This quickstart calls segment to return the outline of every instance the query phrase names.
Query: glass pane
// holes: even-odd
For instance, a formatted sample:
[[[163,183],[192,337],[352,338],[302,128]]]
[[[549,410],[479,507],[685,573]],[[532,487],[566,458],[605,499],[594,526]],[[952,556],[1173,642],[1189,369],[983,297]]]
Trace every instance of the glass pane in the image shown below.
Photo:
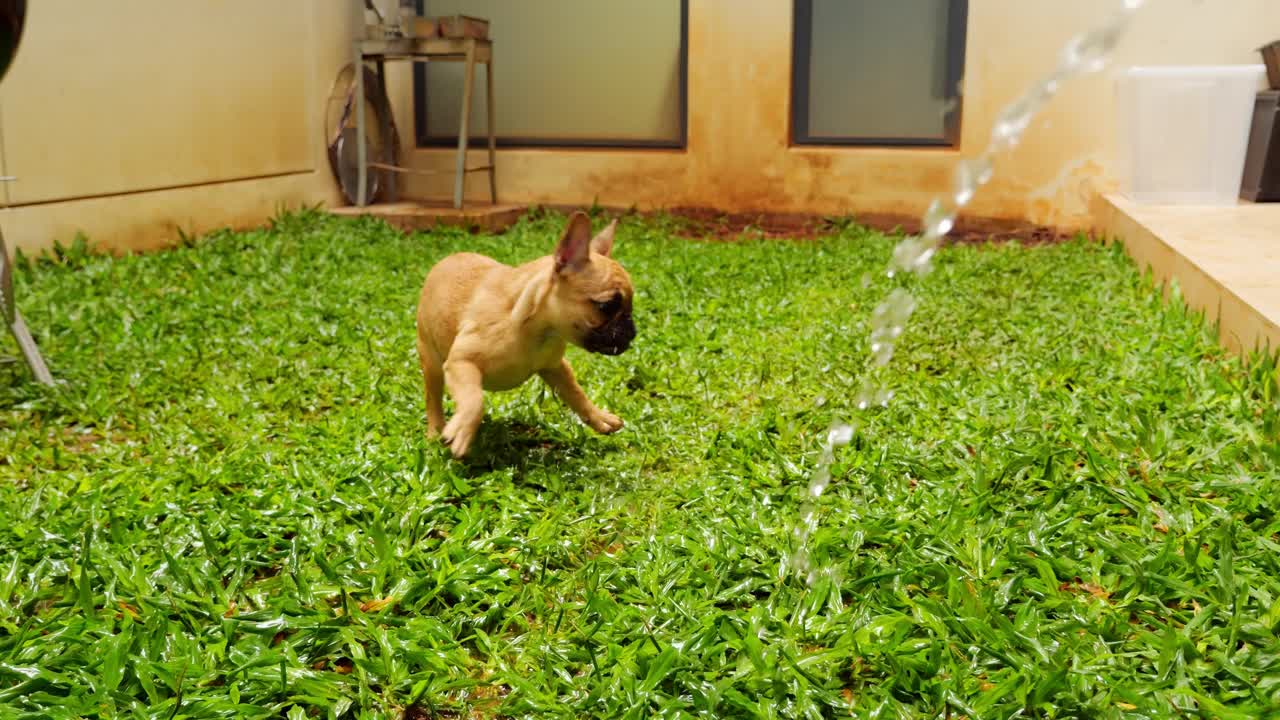
[[[497,124],[500,137],[551,140],[604,140],[678,143],[681,139],[680,92],[681,0],[537,0],[427,0],[425,14],[435,16],[459,13],[488,19],[494,45]],[[427,135],[436,138],[456,137],[462,92],[462,65],[458,63],[427,63]],[[484,68],[478,66],[471,132],[475,138],[486,133]]]
[[[947,88],[948,22],[951,0],[812,0],[812,15],[808,110],[808,135],[812,138],[921,139],[945,139],[945,117],[956,88]]]

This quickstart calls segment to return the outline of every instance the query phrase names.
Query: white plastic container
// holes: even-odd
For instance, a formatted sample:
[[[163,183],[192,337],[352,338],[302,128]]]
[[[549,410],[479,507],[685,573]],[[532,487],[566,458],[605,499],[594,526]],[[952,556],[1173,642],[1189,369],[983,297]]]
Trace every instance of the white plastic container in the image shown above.
[[[1117,84],[1119,174],[1124,192],[1134,201],[1145,204],[1208,205],[1235,205],[1238,201],[1255,97],[1265,73],[1264,65],[1234,65],[1230,66],[1169,66],[1133,67],[1120,73]]]

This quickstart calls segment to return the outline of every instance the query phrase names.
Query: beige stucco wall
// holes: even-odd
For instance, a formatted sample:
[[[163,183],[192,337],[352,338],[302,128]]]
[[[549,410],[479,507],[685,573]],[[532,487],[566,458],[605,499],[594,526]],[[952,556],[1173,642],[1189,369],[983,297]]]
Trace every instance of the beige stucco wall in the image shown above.
[[[33,4],[18,62],[0,86],[4,168],[21,179],[0,192],[0,222],[11,245],[33,250],[68,241],[80,230],[109,249],[145,249],[173,242],[179,233],[261,223],[281,207],[338,201],[325,159],[321,122],[331,83],[346,61],[357,19],[349,3],[324,0],[132,0],[126,3],[43,0]],[[550,150],[513,149],[500,151],[500,189],[503,201],[654,207],[692,205],[723,209],[833,213],[918,213],[947,183],[956,157],[981,150],[997,112],[1050,66],[1068,36],[1101,20],[1120,0],[971,0],[962,144],[958,150],[926,150],[789,147],[788,136],[792,2],[786,0],[689,0],[689,140],[684,151]],[[999,164],[996,179],[973,202],[972,213],[1085,227],[1092,188],[1112,188],[1112,81],[1099,75],[1068,86],[1030,131],[1023,146]],[[1150,0],[1119,54],[1118,63],[1257,63],[1255,47],[1280,36],[1280,0]],[[405,148],[412,148],[412,98],[407,67],[392,66],[392,99]],[[410,165],[447,170],[453,159],[447,150],[405,150]],[[413,180],[409,191],[420,197],[446,199],[449,179]],[[502,27],[494,27],[499,68],[503,60]],[[474,175],[472,196],[483,199],[484,178]]]
[[[792,3],[786,0],[689,0],[689,135],[687,151],[504,150],[499,157],[500,200],[537,203],[591,203],[642,207],[694,205],[737,211],[761,210],[830,213],[919,213],[950,181],[950,169],[959,154],[980,152],[998,112],[1054,64],[1058,50],[1074,34],[1103,20],[1120,0],[971,0],[961,148],[923,150],[789,147]],[[995,180],[976,198],[970,210],[977,215],[1017,218],[1068,227],[1087,226],[1092,187],[1114,187],[1112,79],[1100,74],[1067,86],[1029,132],[1022,147],[999,163]],[[1117,58],[1117,64],[1258,63],[1257,47],[1280,36],[1280,0],[1149,0]],[[406,147],[410,147],[412,91],[402,75],[393,99]],[[410,163],[420,168],[447,169],[453,159],[448,150],[412,150]],[[410,190],[423,197],[448,198],[447,179],[415,180]],[[502,67],[502,33],[515,30],[495,26],[496,58]],[[485,197],[482,176],[469,185],[476,200]]]
[[[0,85],[0,170],[19,179],[0,190],[0,225],[10,246],[34,251],[84,232],[94,241],[110,249],[146,249],[173,242],[180,230],[189,233],[262,223],[281,207],[335,201],[320,128],[328,93],[340,67],[348,61],[355,14],[345,4],[312,0],[135,0],[105,3],[76,0],[42,0],[29,4],[27,24],[15,64]]]

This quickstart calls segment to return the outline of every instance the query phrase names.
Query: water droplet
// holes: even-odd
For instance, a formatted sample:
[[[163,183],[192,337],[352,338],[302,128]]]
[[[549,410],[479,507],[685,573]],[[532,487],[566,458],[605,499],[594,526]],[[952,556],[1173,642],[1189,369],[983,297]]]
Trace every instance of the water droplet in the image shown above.
[[[860,281],[861,287],[864,289],[870,287],[872,280],[871,274],[868,272],[862,275]]]
[[[959,209],[957,205],[949,200],[938,198],[931,203],[924,216],[924,237],[929,238],[942,238],[954,227],[954,221]]]
[[[816,516],[816,507],[811,503],[806,503],[801,512],[801,518],[804,526],[808,527],[815,518]],[[812,489],[809,494],[813,495]]]
[[[957,164],[955,172],[955,187],[954,200],[957,206],[967,205],[972,199],[978,188],[987,183],[991,179],[993,172],[993,165],[991,160],[988,156],[984,155],[975,158],[963,160]]]
[[[917,236],[909,236],[898,243],[893,252],[892,268],[915,272],[926,270],[937,248],[936,241]],[[891,278],[896,270],[890,270]]]
[[[831,447],[839,447],[849,444],[853,437],[853,430],[852,426],[845,424],[839,424],[832,427],[828,434],[828,445]]]
[[[941,117],[945,118],[959,109],[959,99],[958,95],[945,101],[939,109],[939,113]]]
[[[863,411],[869,409],[872,401],[872,395],[870,391],[864,388],[855,395],[855,405],[858,410]]]
[[[801,573],[806,572],[809,565],[809,558],[807,550],[802,547],[795,552],[792,557],[792,567]]]
[[[1046,80],[1034,86],[1025,94],[1000,113],[992,130],[991,143],[992,149],[996,151],[1007,151],[1016,147],[1022,135],[1029,126],[1036,112],[1051,99],[1057,83]]]
[[[1063,50],[1060,67],[1065,71],[1079,73],[1091,73],[1099,71],[1105,67],[1118,44],[1128,23],[1128,17],[1123,14],[1117,14],[1111,21],[1100,27],[1081,34],[1073,38]]]
[[[897,326],[905,325],[916,307],[916,300],[909,292],[902,288],[895,288],[873,312],[873,324],[879,327],[884,325]],[[878,318],[884,323],[876,323]]]

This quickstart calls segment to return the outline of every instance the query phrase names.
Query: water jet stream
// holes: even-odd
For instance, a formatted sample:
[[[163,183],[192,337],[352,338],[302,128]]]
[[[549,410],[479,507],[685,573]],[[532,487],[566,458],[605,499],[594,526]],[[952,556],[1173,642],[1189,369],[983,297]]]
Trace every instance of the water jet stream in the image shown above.
[[[926,275],[943,238],[953,227],[959,211],[972,200],[978,189],[992,179],[995,156],[1015,149],[1037,112],[1053,99],[1066,81],[1104,69],[1136,13],[1146,0],[1123,0],[1121,7],[1105,23],[1071,38],[1061,51],[1057,67],[999,113],[986,148],[979,156],[961,160],[955,168],[951,193],[934,198],[923,216],[922,234],[904,237],[894,249],[887,273],[891,279],[901,272]],[[888,404],[893,395],[877,377],[878,371],[888,365],[917,303],[908,291],[898,286],[871,313],[870,368],[854,399],[858,411]],[[839,422],[828,431],[816,466],[810,478],[795,534],[795,547],[790,558],[790,567],[811,586],[818,575],[810,558],[809,540],[818,525],[818,501],[831,481],[831,469],[836,449],[851,442],[855,430],[849,423]]]

